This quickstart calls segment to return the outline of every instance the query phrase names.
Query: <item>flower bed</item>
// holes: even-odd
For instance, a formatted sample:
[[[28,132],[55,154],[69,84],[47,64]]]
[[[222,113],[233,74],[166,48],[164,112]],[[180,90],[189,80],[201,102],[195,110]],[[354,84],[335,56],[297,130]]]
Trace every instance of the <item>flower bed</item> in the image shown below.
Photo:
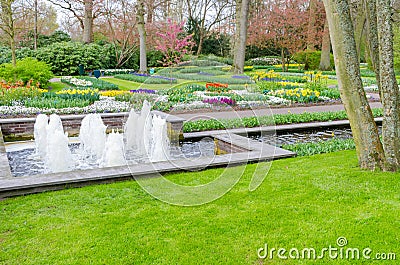
[[[136,74],[125,74],[115,75],[114,77],[118,79],[126,80],[140,83],[155,84],[166,84],[177,83],[177,80],[174,78],[164,77],[166,76],[154,75],[152,76],[144,74],[140,74],[134,73]]]
[[[95,88],[101,90],[117,90],[120,88],[116,85],[103,80],[89,77],[67,77],[69,76],[61,78],[61,82],[62,82],[74,87],[90,87]]]

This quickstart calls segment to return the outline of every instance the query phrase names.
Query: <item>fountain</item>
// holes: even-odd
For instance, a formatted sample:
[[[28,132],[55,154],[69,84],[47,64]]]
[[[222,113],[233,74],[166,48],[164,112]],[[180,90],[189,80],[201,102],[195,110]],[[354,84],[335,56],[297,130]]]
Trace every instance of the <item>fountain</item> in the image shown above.
[[[34,127],[34,131],[36,151],[35,155],[39,156],[44,162],[47,172],[61,172],[70,170],[73,168],[72,155],[67,142],[69,142],[67,133],[64,133],[61,120],[59,116],[54,114],[50,116],[50,121],[47,116],[43,114],[39,114]]]
[[[153,127],[152,134],[152,142],[153,144],[151,152],[150,160],[151,162],[155,162],[164,161],[169,159],[169,139],[167,133],[167,127],[166,120],[156,115],[153,118],[152,129]]]
[[[80,148],[82,152],[84,157],[93,159],[97,160],[101,158],[103,154],[105,148],[106,138],[106,127],[103,122],[99,114],[88,114],[82,121],[79,136],[80,143]]]
[[[89,114],[84,117],[82,121],[79,133],[79,149],[76,155],[73,156],[68,146],[68,136],[64,133],[61,118],[54,114],[50,116],[50,122],[46,115],[42,114],[38,115],[34,126],[35,130],[34,136],[35,142],[36,152],[44,162],[48,172],[61,172],[73,169],[76,163],[79,168],[86,168],[79,164],[91,165],[95,164],[99,167],[106,167],[121,166],[128,163],[135,164],[139,161],[149,162],[157,162],[169,160],[169,143],[166,120],[156,115],[152,117],[151,110],[151,106],[146,100],[139,115],[133,110],[131,110],[127,121],[124,127],[124,135],[113,131],[107,136],[106,132],[107,126],[105,126],[99,114]]]
[[[126,162],[124,151],[124,145],[123,136],[120,134],[113,131],[107,136],[107,138],[104,149],[102,159],[101,157],[100,167],[106,167],[121,166],[127,163]]]
[[[36,121],[34,125],[34,136],[36,147],[36,154],[40,157],[45,158],[46,154],[47,144],[47,131],[48,119],[47,115],[43,114],[39,114],[36,119]]]

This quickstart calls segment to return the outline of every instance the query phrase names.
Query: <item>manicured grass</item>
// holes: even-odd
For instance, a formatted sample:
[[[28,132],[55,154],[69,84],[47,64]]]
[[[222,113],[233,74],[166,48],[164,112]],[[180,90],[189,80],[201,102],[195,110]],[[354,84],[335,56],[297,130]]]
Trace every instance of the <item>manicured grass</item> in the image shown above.
[[[200,84],[204,83],[205,85],[205,82],[198,82],[178,79],[178,83],[176,84],[153,84],[139,83],[131,81],[114,78],[107,78],[106,81],[115,84],[119,86],[120,90],[127,90],[140,89],[138,88],[145,89],[150,89],[154,90],[167,89],[173,87],[192,83],[196,83]]]
[[[64,83],[60,82],[51,82],[50,84],[49,82],[49,87],[53,88],[51,90],[52,92],[56,92],[61,90],[65,88],[70,88],[72,87]]]
[[[319,251],[328,246],[336,247],[337,238],[343,236],[348,240],[347,248],[371,248],[374,253],[393,252],[400,256],[399,238],[400,182],[398,173],[368,172],[358,169],[354,150],[328,154],[275,161],[262,185],[252,193],[247,189],[257,166],[268,168],[266,163],[238,167],[233,169],[244,170],[244,174],[236,186],[224,196],[211,203],[195,207],[183,207],[168,205],[150,196],[133,181],[46,193],[9,199],[0,202],[0,263],[5,264],[302,264],[323,264],[331,262],[327,252],[324,260],[315,262],[307,260],[280,260],[276,257],[272,260],[260,260],[257,256],[257,250],[268,244],[269,248],[314,248]],[[205,183],[219,176],[225,169],[213,169],[200,172],[170,174],[167,179],[186,185]],[[369,264],[375,262],[363,260],[346,260],[338,258],[333,264]],[[267,173],[264,169],[255,174],[263,176]]]

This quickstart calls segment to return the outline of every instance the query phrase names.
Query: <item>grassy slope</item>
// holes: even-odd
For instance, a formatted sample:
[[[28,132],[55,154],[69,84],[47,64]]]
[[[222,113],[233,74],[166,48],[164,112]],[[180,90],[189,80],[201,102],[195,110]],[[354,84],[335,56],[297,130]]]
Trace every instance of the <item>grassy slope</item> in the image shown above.
[[[344,235],[349,241],[348,247],[370,248],[376,251],[396,252],[400,255],[398,228],[400,224],[398,213],[400,209],[400,189],[399,174],[360,171],[353,151],[345,151],[331,154],[275,161],[264,183],[254,192],[248,192],[248,185],[252,174],[257,164],[248,165],[242,179],[230,192],[220,199],[209,204],[195,207],[180,207],[168,205],[153,198],[145,192],[133,181],[53,192],[9,199],[0,202],[0,263],[5,264],[217,264],[265,264],[257,258],[256,250],[266,243],[271,247],[298,248],[313,247],[317,249],[336,245],[336,239]],[[171,180],[189,185],[199,182],[205,182],[218,176],[222,169],[213,169],[201,172],[173,174],[168,176]],[[284,264],[306,264],[310,261],[287,260]],[[335,264],[354,264],[362,262],[338,260]],[[281,260],[274,259],[272,264],[282,264]]]

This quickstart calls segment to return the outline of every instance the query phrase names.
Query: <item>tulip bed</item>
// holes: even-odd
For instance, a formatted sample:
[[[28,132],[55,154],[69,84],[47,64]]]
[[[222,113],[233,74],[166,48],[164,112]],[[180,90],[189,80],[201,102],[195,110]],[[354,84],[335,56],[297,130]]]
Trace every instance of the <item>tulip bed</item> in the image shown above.
[[[128,74],[120,74],[115,76],[133,84],[131,89],[126,87],[119,89],[118,85],[112,83],[113,79],[97,79],[89,77],[64,77],[60,80],[71,87],[54,92],[36,88],[32,86],[27,87],[20,83],[12,84],[1,82],[0,114],[8,114],[14,110],[19,113],[45,112],[46,109],[56,109],[60,112],[71,113],[71,108],[76,112],[83,112],[87,110],[75,110],[80,108],[91,107],[95,102],[99,105],[106,100],[108,109],[102,107],[93,111],[112,112],[129,109],[129,107],[121,108],[121,104],[135,108],[139,108],[143,101],[147,100],[153,103],[153,109],[164,111],[190,111],[198,109],[223,109],[227,108],[244,109],[255,107],[266,107],[272,105],[288,105],[294,103],[305,104],[339,100],[340,96],[337,89],[328,88],[326,84],[327,77],[320,72],[307,72],[295,75],[285,75],[273,71],[248,69],[245,75],[232,75],[227,67],[215,66],[206,67],[186,66],[168,71],[158,71],[156,75],[150,76],[136,73]],[[147,88],[141,86],[137,87],[138,82],[142,82]],[[160,83],[153,89],[152,83]]]

